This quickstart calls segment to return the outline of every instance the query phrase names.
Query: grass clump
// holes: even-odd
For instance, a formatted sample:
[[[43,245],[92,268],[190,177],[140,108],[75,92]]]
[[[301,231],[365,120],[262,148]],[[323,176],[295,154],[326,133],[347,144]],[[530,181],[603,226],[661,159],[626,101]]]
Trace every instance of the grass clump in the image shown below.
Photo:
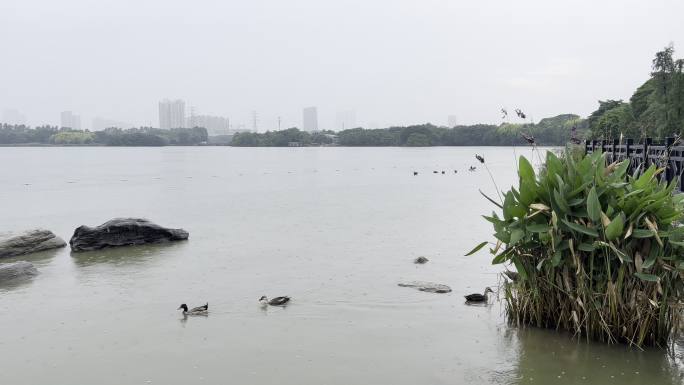
[[[673,194],[677,182],[666,183],[657,177],[664,171],[653,166],[628,173],[629,160],[607,165],[603,153],[585,155],[580,152],[567,150],[561,158],[547,151],[545,164],[538,174],[524,156],[519,159],[519,186],[505,193],[502,205],[489,199],[500,208],[501,216],[496,213],[484,218],[493,224],[496,244],[491,250],[494,264],[509,263],[515,266],[519,277],[504,287],[503,296],[509,322],[570,331],[580,336],[610,343],[623,342],[639,346],[666,346],[669,337],[677,331],[682,319],[682,300],[684,292],[684,228],[677,225],[684,215],[682,194]],[[484,241],[474,249],[470,255],[488,243]]]

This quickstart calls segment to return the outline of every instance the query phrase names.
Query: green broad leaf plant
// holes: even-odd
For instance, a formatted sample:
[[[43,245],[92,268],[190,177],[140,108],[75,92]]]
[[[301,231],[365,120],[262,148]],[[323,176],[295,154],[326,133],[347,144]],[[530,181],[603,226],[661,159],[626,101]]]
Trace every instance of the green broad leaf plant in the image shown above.
[[[502,293],[509,322],[570,331],[576,335],[609,343],[622,342],[638,346],[665,346],[681,325],[684,272],[684,227],[679,225],[683,215],[683,194],[675,193],[676,181],[668,183],[659,179],[664,170],[651,166],[643,170],[638,168],[628,173],[630,166],[629,160],[607,164],[605,155],[600,153],[584,155],[583,150],[567,148],[559,157],[550,151],[546,153],[545,163],[538,173],[524,156],[519,158],[519,184],[503,194],[503,206],[484,218],[493,225],[496,247],[490,249],[494,264],[511,264],[518,272],[517,280],[505,283]],[[486,244],[481,242],[471,253],[475,253]]]

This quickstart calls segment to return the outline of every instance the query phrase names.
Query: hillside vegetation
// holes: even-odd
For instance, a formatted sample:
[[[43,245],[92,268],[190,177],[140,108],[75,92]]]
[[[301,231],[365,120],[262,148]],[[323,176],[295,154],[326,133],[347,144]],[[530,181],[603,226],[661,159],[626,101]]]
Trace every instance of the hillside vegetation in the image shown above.
[[[679,135],[684,128],[684,59],[674,59],[674,46],[668,46],[663,51],[657,52],[652,62],[652,68],[651,77],[636,90],[628,102],[621,100],[609,100],[599,101],[599,108],[588,117],[588,123],[591,138],[608,140],[621,137],[630,138],[638,140],[648,137],[660,139]]]

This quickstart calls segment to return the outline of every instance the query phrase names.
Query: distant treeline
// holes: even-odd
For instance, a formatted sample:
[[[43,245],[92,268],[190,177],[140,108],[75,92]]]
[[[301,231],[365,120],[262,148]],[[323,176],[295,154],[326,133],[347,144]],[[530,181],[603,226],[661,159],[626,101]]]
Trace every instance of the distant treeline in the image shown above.
[[[313,133],[302,131],[296,128],[290,128],[285,130],[275,131],[268,131],[264,133],[243,132],[239,132],[234,135],[231,142],[231,146],[254,147],[286,147],[291,143],[296,143],[301,146],[322,145],[333,144],[333,136],[334,132],[330,131],[324,131]]]
[[[336,133],[324,132],[312,134],[295,128],[279,131],[271,131],[264,133],[236,133],[230,145],[237,146],[287,146],[294,141],[302,145],[332,144],[335,133],[337,139],[335,143],[342,146],[497,146],[520,145],[523,134],[534,137],[537,143],[543,145],[564,145],[570,140],[574,130],[577,139],[581,139],[587,126],[586,121],[574,114],[566,114],[544,119],[535,124],[516,124],[506,123],[499,125],[484,125],[458,126],[451,128],[437,126],[430,124],[374,129],[353,128]]]
[[[650,78],[637,89],[627,103],[621,100],[609,100],[599,101],[599,108],[588,117],[588,121],[591,138],[608,140],[622,137],[637,140],[648,137],[660,139],[680,135],[684,130],[684,59],[674,59],[674,46],[668,46],[663,51],[657,52],[652,62],[652,70]]]
[[[198,127],[194,128],[181,128],[166,130],[148,127],[126,129],[110,128],[100,131],[74,130],[52,126],[41,126],[33,128],[23,125],[15,125],[1,124],[0,129],[0,145],[42,144],[49,145],[92,145],[115,146],[154,146],[177,145],[196,145],[206,143],[208,139],[207,129]]]

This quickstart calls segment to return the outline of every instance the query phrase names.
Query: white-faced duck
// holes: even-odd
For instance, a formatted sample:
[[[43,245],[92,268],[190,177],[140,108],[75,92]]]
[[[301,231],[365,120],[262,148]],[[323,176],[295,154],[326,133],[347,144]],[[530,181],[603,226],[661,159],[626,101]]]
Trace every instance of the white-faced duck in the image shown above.
[[[208,313],[208,303],[205,304],[205,305],[192,308],[193,309],[188,309],[188,306],[185,304],[181,304],[178,309],[178,311],[182,309],[182,313],[185,315],[207,315]]]
[[[487,287],[484,292],[483,294],[477,293],[471,294],[464,296],[466,298],[466,302],[474,303],[478,303],[487,302],[487,294],[489,293],[493,293],[493,290],[489,287]]]
[[[263,296],[258,300],[260,301],[262,305],[267,306],[265,305],[278,306],[285,306],[290,301],[290,297],[286,296],[281,296],[273,298],[269,300],[267,296]]]

